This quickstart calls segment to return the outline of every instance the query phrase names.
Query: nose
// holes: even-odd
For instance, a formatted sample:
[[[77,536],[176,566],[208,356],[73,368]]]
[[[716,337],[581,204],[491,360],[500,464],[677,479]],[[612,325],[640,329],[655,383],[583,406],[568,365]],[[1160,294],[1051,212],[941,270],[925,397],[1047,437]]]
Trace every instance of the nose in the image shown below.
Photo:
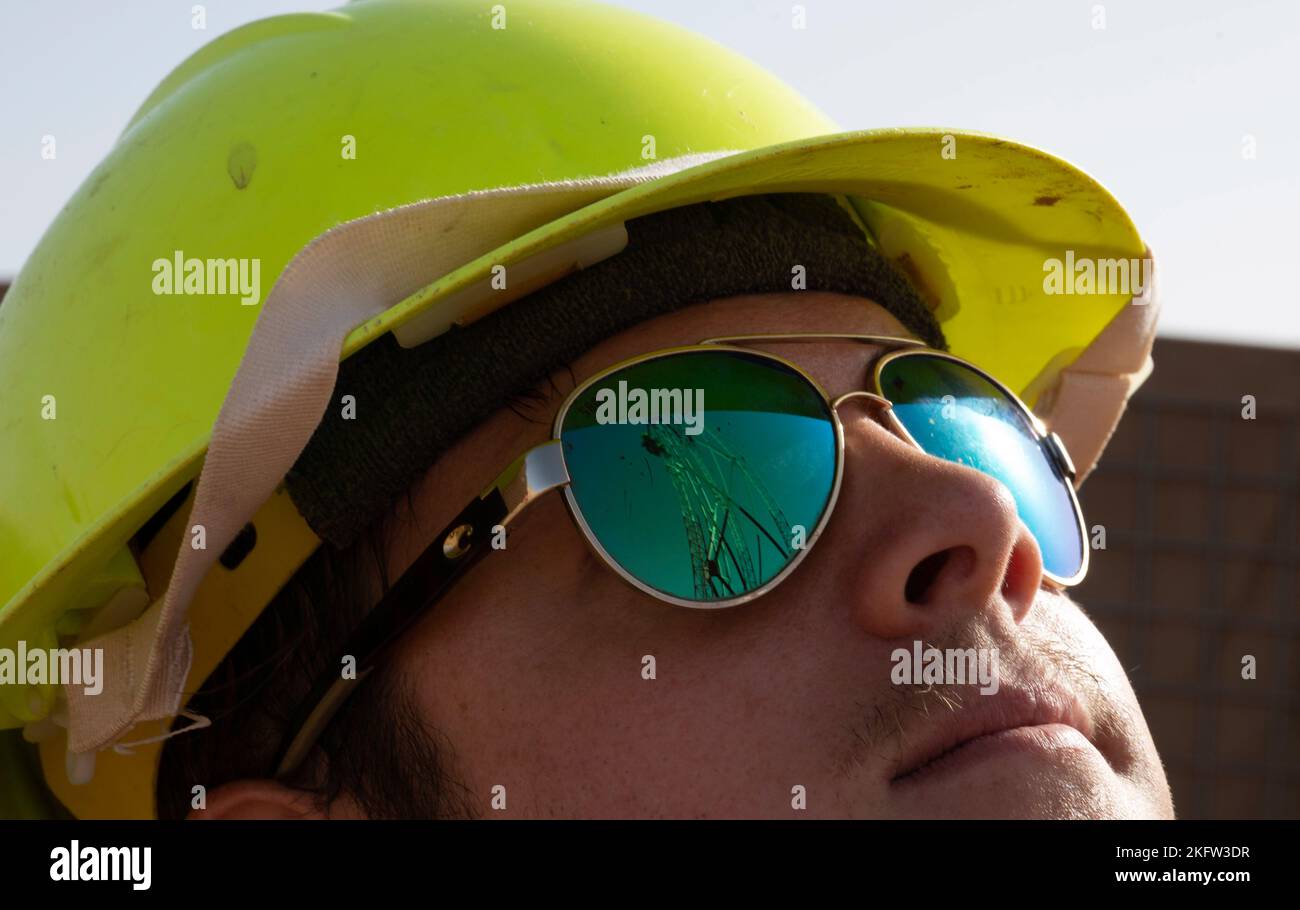
[[[1006,611],[1011,622],[1020,623],[1029,612],[1042,581],[1042,557],[1036,542],[1019,517],[1013,496],[1004,484],[981,471],[926,454],[887,427],[878,402],[867,399],[845,403],[838,411],[844,426],[845,461],[841,492],[827,540],[839,566],[851,567],[836,573],[846,584],[855,623],[877,638],[924,638],[984,610]]]

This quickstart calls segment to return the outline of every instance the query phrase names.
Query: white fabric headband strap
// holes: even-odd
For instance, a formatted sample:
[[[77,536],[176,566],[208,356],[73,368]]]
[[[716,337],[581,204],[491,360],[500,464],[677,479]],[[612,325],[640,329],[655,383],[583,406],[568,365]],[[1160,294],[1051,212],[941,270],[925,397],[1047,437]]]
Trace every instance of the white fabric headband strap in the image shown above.
[[[65,685],[69,753],[88,753],[111,746],[140,722],[170,719],[178,714],[192,658],[186,618],[188,606],[208,570],[284,478],[318,425],[333,391],[344,339],[355,327],[456,268],[544,224],[622,190],[736,152],[724,151],[683,156],[608,176],[474,192],[422,201],[341,224],[315,239],[292,259],[267,296],[213,429],[188,524],[205,527],[206,549],[181,544],[166,592],[137,619],[81,646],[104,649],[103,691],[87,696],[83,687]]]

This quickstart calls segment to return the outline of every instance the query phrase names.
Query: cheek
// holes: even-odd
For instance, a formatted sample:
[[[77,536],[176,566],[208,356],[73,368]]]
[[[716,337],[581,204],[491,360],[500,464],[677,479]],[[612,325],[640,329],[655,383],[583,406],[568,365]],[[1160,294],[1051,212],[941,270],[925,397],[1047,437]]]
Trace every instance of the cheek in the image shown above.
[[[662,606],[625,585],[586,545],[559,495],[550,495],[529,509],[507,535],[505,549],[487,554],[403,641],[397,656],[408,679],[415,681],[426,718],[452,745],[467,785],[481,799],[497,783],[526,792],[548,779],[563,780],[572,776],[574,764],[590,758],[592,741],[617,738],[619,725],[633,723],[640,665],[653,615],[662,615]],[[573,747],[579,741],[588,744],[579,754]]]
[[[824,625],[810,616],[812,599],[773,596],[757,606],[717,612],[695,611],[663,604],[630,587],[590,552],[558,496],[536,505],[508,539],[505,550],[488,555],[407,639],[399,654],[431,725],[452,745],[462,780],[483,804],[494,785],[506,785],[513,815],[563,810],[575,814],[688,814],[729,804],[738,812],[754,796],[756,773],[780,778],[807,771],[808,723],[824,714],[827,685],[816,683],[816,664],[826,662],[827,648],[807,648],[799,630]],[[789,681],[774,690],[776,677]]]
[[[1099,733],[1107,739],[1116,773],[1137,782],[1152,793],[1167,791],[1163,769],[1150,731],[1134,691],[1119,659],[1105,638],[1079,606],[1062,595],[1051,598],[1050,610],[1034,607],[1047,631],[1047,640],[1064,655],[1064,663],[1078,668],[1070,673],[1072,681],[1081,692],[1085,693]]]
[[[1079,605],[1063,594],[1050,594],[1039,599],[1030,615],[1032,622],[1044,630],[1043,640],[1054,643],[1068,663],[1079,667],[1081,675],[1085,675],[1090,688],[1109,701],[1122,702],[1136,702],[1124,670],[1109,643]]]

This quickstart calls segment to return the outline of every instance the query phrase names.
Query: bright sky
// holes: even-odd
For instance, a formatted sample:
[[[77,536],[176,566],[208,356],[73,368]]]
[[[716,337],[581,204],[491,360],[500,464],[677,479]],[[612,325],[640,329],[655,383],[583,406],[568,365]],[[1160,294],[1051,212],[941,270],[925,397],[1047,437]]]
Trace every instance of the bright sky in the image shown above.
[[[914,125],[961,127],[1002,134],[1063,156],[1099,178],[1127,207],[1155,253],[1161,272],[1164,335],[1300,347],[1300,291],[1285,271],[1300,260],[1300,4],[1283,0],[1124,0],[1120,2],[1013,0],[804,0],[807,28],[791,29],[792,1],[776,0],[616,0],[620,4],[684,25],[749,56],[797,88],[848,129]],[[54,216],[109,148],[139,103],[170,69],[217,34],[266,15],[339,6],[324,0],[208,0],[206,32],[191,29],[191,0],[0,0],[0,120],[0,276],[13,276]],[[41,137],[57,136],[57,159],[41,159]],[[1105,29],[1093,28],[1098,9],[1104,9]],[[1255,156],[1244,155],[1252,136]]]

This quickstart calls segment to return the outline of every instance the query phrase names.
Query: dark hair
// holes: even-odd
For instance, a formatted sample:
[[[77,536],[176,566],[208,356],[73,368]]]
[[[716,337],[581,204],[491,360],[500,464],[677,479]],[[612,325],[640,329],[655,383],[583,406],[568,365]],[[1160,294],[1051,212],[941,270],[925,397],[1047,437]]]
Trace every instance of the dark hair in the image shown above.
[[[324,543],[296,572],[189,702],[190,709],[212,720],[210,726],[169,739],[162,751],[156,789],[158,818],[181,819],[190,810],[194,786],[201,785],[209,792],[226,782],[267,777],[286,726],[310,685],[344,646],[346,637],[387,584],[385,555],[392,537],[391,518],[373,524],[352,546],[340,551]],[[442,736],[426,722],[395,662],[383,662],[346,702],[322,736],[312,757],[287,784],[307,792],[320,812],[344,792],[371,818],[440,818],[473,816],[473,803],[454,774],[452,752]]]

